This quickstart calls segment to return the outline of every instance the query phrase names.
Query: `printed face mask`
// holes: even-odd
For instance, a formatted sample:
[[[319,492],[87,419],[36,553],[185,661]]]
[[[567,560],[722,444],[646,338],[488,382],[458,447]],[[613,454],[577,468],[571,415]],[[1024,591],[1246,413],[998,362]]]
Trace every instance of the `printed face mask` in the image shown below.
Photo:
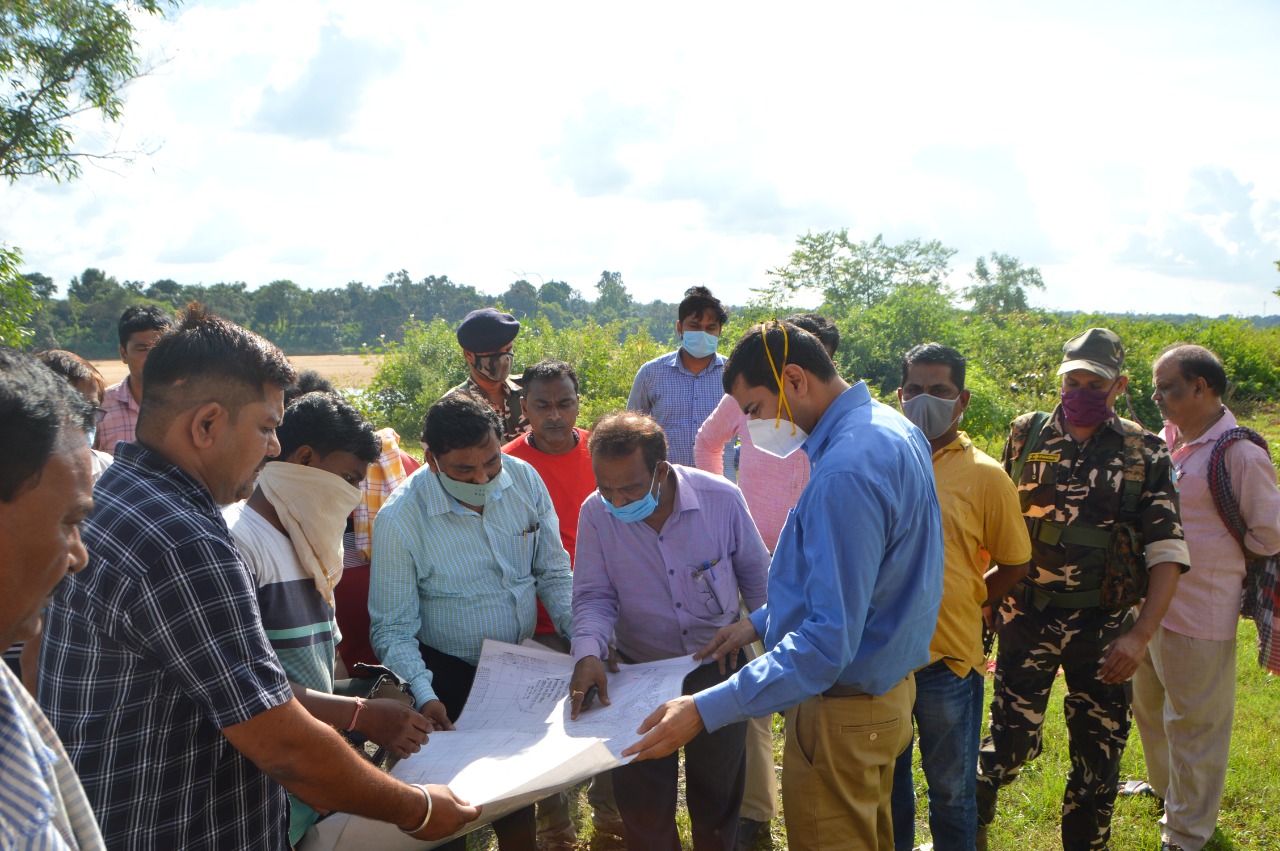
[[[1086,387],[1079,387],[1062,393],[1061,400],[1064,417],[1068,423],[1080,428],[1093,428],[1107,420],[1112,414],[1107,400],[1114,385],[1114,381],[1111,387],[1104,389],[1097,389]]]
[[[681,334],[682,346],[693,358],[702,358],[707,357],[715,353],[718,347],[719,337],[700,331],[686,331]]]
[[[959,399],[944,399],[926,394],[920,394],[902,403],[904,415],[923,432],[927,439],[932,441],[947,433],[956,420],[955,410]]]
[[[494,382],[502,380],[499,376],[505,377],[509,372],[514,359],[514,353],[509,351],[489,354],[476,354],[474,363],[476,371],[486,378]],[[506,368],[504,375],[503,364],[504,359]]]
[[[656,467],[651,481],[651,485],[649,490],[643,498],[619,507],[615,506],[608,500],[601,497],[610,513],[619,520],[626,523],[633,523],[643,520],[652,515],[656,509],[661,491],[660,484],[655,495],[653,486],[656,480]]]

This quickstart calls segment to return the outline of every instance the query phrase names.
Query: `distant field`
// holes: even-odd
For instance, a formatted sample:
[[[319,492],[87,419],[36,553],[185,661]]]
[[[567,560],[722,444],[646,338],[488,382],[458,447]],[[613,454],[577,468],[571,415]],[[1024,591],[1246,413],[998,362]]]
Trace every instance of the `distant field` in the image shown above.
[[[377,369],[378,356],[367,357],[360,355],[310,355],[306,356],[291,356],[290,360],[298,371],[310,369],[317,370],[339,387],[346,388],[363,386],[369,382]],[[127,373],[127,367],[120,360],[101,360],[91,362],[103,375],[108,384],[113,384],[122,380]]]

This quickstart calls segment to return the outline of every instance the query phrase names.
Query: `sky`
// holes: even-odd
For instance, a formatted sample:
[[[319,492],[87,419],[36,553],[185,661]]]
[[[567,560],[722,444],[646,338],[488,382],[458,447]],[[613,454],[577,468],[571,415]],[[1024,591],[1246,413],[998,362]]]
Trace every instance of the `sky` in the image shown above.
[[[84,123],[78,140],[86,150],[144,150],[133,162],[87,163],[82,179],[64,184],[32,178],[0,188],[0,240],[22,247],[25,270],[47,273],[62,286],[89,266],[123,279],[261,285],[284,277],[310,289],[380,283],[387,274],[440,275],[496,295],[517,279],[567,281],[591,299],[601,270],[619,271],[635,299],[677,301],[686,287],[704,283],[728,303],[745,303],[805,233],[847,228],[855,240],[936,239],[957,250],[950,285],[963,288],[976,257],[998,250],[1041,270],[1048,288],[1030,293],[1032,304],[1054,309],[1218,314],[1280,313],[1280,57],[1280,4],[1273,2],[1016,2],[648,3],[642,4],[283,0],[190,0],[165,19],[138,18],[139,51],[155,70],[130,87],[121,124]]]

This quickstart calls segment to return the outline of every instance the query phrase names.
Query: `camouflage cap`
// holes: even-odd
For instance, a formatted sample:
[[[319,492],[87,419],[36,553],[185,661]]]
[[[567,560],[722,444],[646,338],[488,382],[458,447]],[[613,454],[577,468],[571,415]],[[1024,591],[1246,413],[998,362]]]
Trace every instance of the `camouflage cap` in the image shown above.
[[[1087,370],[1110,380],[1115,379],[1124,365],[1124,349],[1119,337],[1114,332],[1104,328],[1091,328],[1069,340],[1063,346],[1064,356],[1063,362],[1057,372],[1058,376],[1079,369]]]

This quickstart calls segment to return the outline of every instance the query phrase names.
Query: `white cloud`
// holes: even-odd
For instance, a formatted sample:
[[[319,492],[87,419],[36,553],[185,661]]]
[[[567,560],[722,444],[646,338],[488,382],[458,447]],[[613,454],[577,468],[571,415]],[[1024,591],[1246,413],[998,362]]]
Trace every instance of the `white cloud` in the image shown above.
[[[0,194],[2,238],[23,247],[28,265],[64,283],[90,265],[121,277],[191,281],[292,279],[307,287],[334,287],[353,279],[376,285],[391,270],[444,275],[495,293],[525,274],[564,279],[588,294],[602,269],[621,270],[637,298],[674,300],[691,283],[707,283],[731,301],[743,301],[788,254],[797,233],[849,226],[857,238],[936,238],[956,248],[957,281],[976,256],[996,249],[1043,268],[1049,289],[1032,300],[1055,307],[1253,313],[1278,281],[1271,260],[1280,259],[1280,118],[1272,108],[1280,70],[1272,40],[1280,11],[1265,3],[1210,10],[1194,5],[1085,3],[1047,9],[1006,2],[899,4],[656,3],[643,5],[385,2],[372,5],[322,0],[196,1],[168,21],[140,20],[144,51],[166,63],[131,89],[122,127],[99,131],[101,144],[159,149],[128,167],[87,168],[84,180],[61,186],[27,180]]]

